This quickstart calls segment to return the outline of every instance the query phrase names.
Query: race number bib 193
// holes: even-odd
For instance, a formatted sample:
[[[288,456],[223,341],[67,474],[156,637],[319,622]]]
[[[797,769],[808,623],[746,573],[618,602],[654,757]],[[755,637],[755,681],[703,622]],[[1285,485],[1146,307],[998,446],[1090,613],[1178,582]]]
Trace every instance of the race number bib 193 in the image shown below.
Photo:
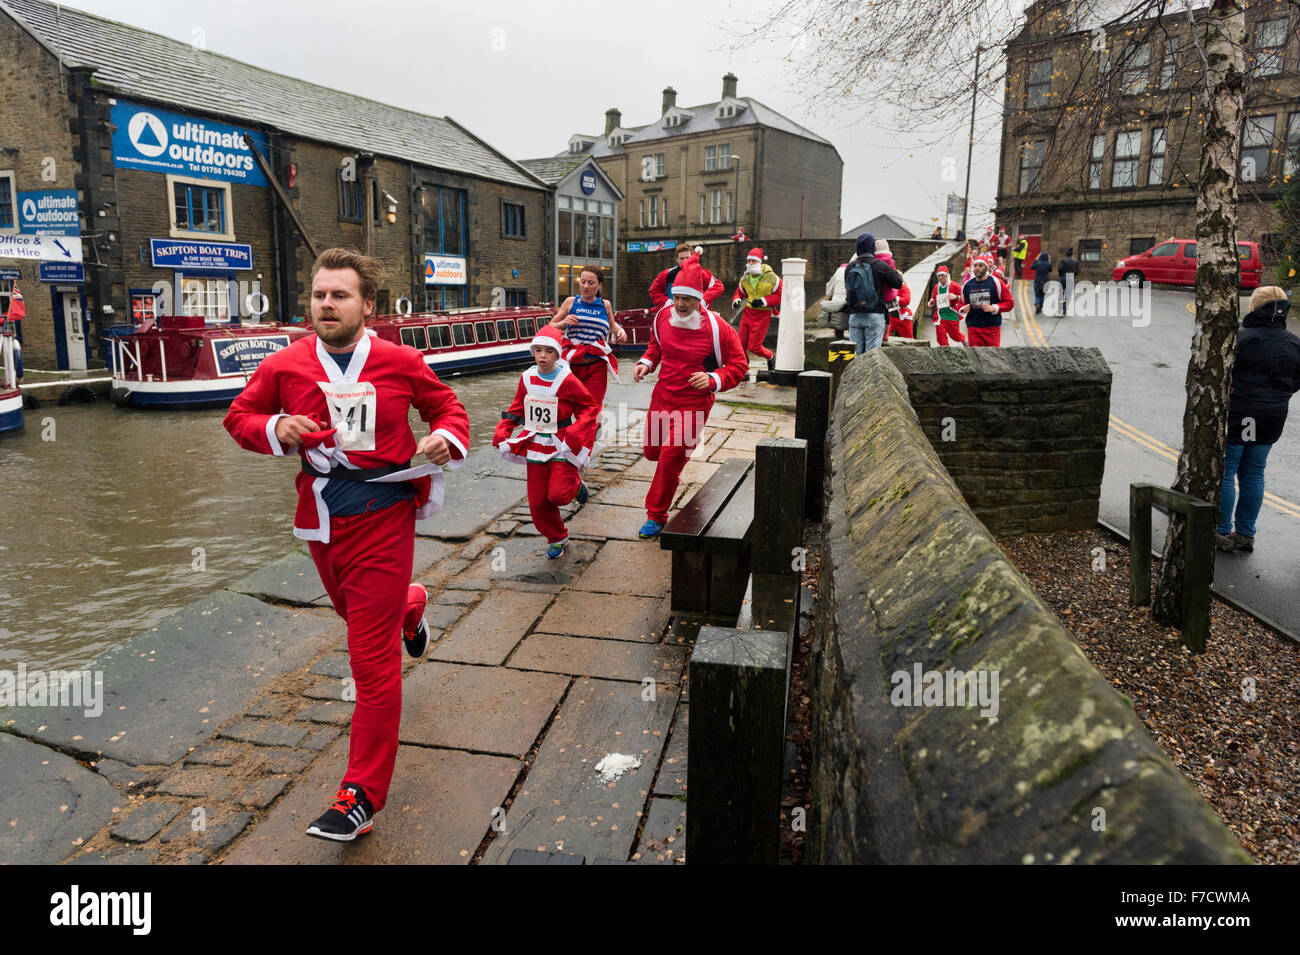
[[[326,397],[331,420],[331,426],[337,429],[336,442],[341,451],[375,451],[375,440],[377,409],[376,390],[372,383],[317,382]]]
[[[540,433],[554,433],[557,429],[559,410],[558,397],[538,397],[527,395],[524,401],[524,428]]]

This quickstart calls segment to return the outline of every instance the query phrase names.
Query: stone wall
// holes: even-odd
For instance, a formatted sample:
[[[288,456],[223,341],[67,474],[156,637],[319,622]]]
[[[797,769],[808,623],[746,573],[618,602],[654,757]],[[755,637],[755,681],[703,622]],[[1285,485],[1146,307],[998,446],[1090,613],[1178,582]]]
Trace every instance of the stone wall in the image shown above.
[[[971,512],[920,426],[898,369],[878,350],[850,363],[839,389],[828,439],[827,510],[813,654],[808,671],[812,700],[812,805],[808,853],[816,863],[1241,863],[1249,860],[1235,839],[1153,742],[1127,702],[1084,658],[1067,633]],[[997,712],[951,705],[901,706],[890,700],[914,669],[998,676]]]
[[[973,511],[995,535],[1063,531],[1096,527],[1107,440],[1111,374],[1098,348],[892,348],[884,351],[903,374],[920,425]]]

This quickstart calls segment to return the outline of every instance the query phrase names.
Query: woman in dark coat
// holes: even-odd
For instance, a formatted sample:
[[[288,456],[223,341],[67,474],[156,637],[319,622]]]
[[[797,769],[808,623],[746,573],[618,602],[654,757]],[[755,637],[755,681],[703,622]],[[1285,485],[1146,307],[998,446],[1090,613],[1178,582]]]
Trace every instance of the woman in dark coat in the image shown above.
[[[1271,447],[1281,436],[1291,396],[1300,390],[1300,338],[1286,330],[1286,318],[1290,305],[1283,290],[1275,286],[1256,288],[1240,330],[1230,398],[1224,477],[1221,485],[1220,522],[1216,531],[1216,546],[1223,551],[1253,551],[1257,518],[1263,502],[1265,465]]]

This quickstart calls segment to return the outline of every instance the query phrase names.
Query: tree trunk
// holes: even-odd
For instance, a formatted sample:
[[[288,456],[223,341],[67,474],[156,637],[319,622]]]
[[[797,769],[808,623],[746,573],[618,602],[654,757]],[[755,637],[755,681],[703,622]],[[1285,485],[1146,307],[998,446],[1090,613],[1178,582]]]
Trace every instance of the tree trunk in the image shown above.
[[[1196,324],[1186,379],[1187,402],[1184,415],[1183,444],[1173,489],[1217,505],[1222,481],[1230,383],[1239,326],[1239,267],[1236,249],[1240,147],[1244,119],[1243,92],[1245,16],[1243,0],[1214,0],[1207,24],[1205,39],[1205,74],[1201,107],[1205,119],[1197,199],[1198,267],[1196,281]],[[1152,611],[1160,623],[1181,627],[1186,545],[1186,520],[1171,513]]]

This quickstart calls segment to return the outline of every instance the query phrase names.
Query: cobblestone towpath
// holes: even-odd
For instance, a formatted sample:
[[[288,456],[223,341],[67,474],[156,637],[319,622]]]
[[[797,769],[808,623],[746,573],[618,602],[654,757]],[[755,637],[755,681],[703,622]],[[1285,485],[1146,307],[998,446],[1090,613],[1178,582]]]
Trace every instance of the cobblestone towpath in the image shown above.
[[[345,635],[306,552],[298,550],[176,614],[90,665],[103,674],[103,714],[93,719],[73,709],[0,709],[0,763],[11,769],[0,803],[0,862],[95,864],[258,863],[505,863],[516,849],[580,854],[588,861],[674,862],[684,850],[689,641],[670,630],[668,552],[636,538],[653,465],[640,456],[640,413],[633,412],[586,472],[592,495],[586,506],[566,509],[572,541],[564,558],[550,562],[526,510],[524,469],[504,464],[490,447],[475,451],[464,469],[449,473],[446,509],[418,526],[415,579],[428,585],[434,642],[423,660],[405,660],[400,745],[392,791],[372,833],[350,845],[305,838],[304,829],[328,805],[345,767],[352,705]],[[750,457],[763,436],[793,436],[793,395],[765,385],[746,385],[715,406],[701,447],[686,468],[677,507],[729,457]]]

